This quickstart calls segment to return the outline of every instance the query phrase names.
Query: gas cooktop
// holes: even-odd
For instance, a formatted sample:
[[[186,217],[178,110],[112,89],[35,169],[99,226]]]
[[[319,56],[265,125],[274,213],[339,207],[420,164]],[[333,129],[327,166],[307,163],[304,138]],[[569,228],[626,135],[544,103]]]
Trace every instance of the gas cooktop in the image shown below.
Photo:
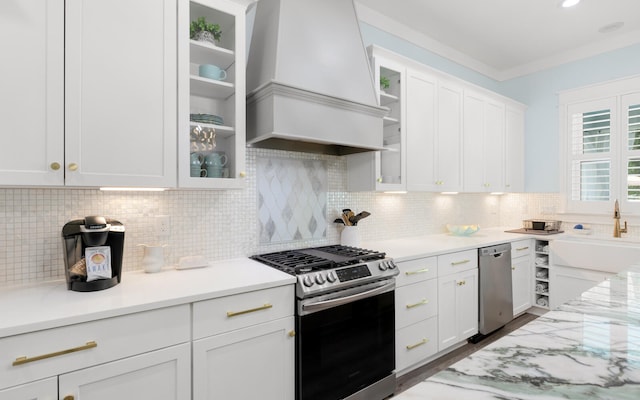
[[[297,250],[289,250],[253,256],[251,258],[293,275],[342,267],[385,258],[385,253],[359,248],[340,245],[332,245],[328,246],[301,249]]]
[[[252,256],[250,258],[297,277],[296,293],[299,298],[303,298],[354,287],[365,283],[387,279],[391,279],[398,274],[398,270],[392,259],[386,257],[385,253],[371,250],[340,245],[327,246],[283,251]]]

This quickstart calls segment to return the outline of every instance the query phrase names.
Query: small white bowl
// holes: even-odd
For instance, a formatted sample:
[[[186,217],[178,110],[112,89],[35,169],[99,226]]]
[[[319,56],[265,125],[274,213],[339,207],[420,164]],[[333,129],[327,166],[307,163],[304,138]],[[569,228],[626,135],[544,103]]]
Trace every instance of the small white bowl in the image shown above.
[[[479,231],[480,227],[476,224],[466,225],[459,225],[447,224],[446,226],[448,231],[455,236],[469,236]]]

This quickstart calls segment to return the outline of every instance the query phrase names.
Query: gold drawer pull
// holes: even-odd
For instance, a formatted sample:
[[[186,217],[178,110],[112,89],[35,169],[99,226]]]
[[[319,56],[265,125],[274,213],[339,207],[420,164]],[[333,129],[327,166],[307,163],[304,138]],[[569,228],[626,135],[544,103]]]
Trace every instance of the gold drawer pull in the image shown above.
[[[456,283],[458,284],[456,285],[461,286],[466,284],[466,281],[462,280],[464,281],[460,281]]]
[[[454,266],[468,263],[472,260],[467,260],[469,259],[455,262],[451,262],[451,266]]]
[[[524,247],[516,248],[516,251],[521,251],[530,249],[529,248],[529,246]]]
[[[429,302],[426,298],[421,301],[417,303],[411,304],[406,305],[406,308],[409,309],[429,303]]]
[[[27,357],[25,356],[16,358],[12,365],[15,366],[24,364],[45,359],[55,357],[66,354],[72,353],[89,349],[97,347],[97,343],[94,341],[89,341],[84,345],[51,353],[37,356],[33,357]]]
[[[412,271],[408,271],[404,273],[408,276],[417,274],[429,272],[429,268],[423,268],[423,269]]]
[[[428,343],[429,340],[425,338],[419,342],[411,345],[407,345],[406,348],[407,350],[411,350],[427,343]]]
[[[271,308],[274,307],[270,304],[265,304],[262,306],[258,307],[241,311],[233,312],[235,311],[228,311],[227,313],[227,317],[232,317],[245,314],[254,312]]]

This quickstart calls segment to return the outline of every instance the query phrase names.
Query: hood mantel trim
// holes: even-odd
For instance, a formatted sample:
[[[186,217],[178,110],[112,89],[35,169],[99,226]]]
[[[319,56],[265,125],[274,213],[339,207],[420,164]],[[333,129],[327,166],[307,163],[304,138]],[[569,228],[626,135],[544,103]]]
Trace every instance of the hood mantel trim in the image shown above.
[[[326,94],[320,93],[273,80],[262,85],[247,95],[247,105],[262,101],[266,97],[276,95],[284,96],[301,100],[314,102],[320,104],[325,104],[335,107],[368,114],[380,118],[389,114],[389,108],[361,103],[346,99]]]

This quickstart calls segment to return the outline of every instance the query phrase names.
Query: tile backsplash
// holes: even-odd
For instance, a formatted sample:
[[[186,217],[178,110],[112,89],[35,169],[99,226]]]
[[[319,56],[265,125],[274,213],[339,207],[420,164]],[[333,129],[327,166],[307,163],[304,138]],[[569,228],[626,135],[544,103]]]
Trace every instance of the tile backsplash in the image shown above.
[[[64,279],[61,233],[62,226],[70,220],[90,215],[102,215],[122,221],[126,228],[123,268],[125,272],[139,269],[144,249],[137,244],[166,244],[165,257],[167,265],[176,264],[181,256],[199,254],[211,260],[221,260],[286,249],[339,243],[341,225],[332,223],[345,207],[357,212],[367,210],[372,214],[358,224],[362,241],[369,241],[445,232],[445,223],[480,224],[483,228],[497,226],[519,227],[523,218],[538,217],[555,209],[559,199],[558,194],[514,194],[499,196],[480,194],[461,194],[454,196],[431,193],[390,194],[346,191],[346,160],[342,157],[247,148],[247,184],[244,190],[175,190],[163,192],[104,192],[92,189],[30,189],[0,188],[0,286]],[[316,185],[313,191],[317,199],[304,201],[300,207],[325,207],[326,211],[318,221],[317,231],[323,234],[302,236],[292,240],[264,241],[261,234],[260,203],[266,201],[291,207],[292,203],[278,197],[285,192],[259,190],[257,169],[269,162],[273,164],[276,172],[293,172],[299,169],[306,170],[296,176],[297,185]],[[168,237],[158,237],[156,226],[158,216],[169,216],[170,230]],[[287,213],[309,216],[294,206]],[[260,201],[259,196],[274,196]],[[324,183],[310,182],[317,179]],[[303,218],[301,224],[309,223]]]

